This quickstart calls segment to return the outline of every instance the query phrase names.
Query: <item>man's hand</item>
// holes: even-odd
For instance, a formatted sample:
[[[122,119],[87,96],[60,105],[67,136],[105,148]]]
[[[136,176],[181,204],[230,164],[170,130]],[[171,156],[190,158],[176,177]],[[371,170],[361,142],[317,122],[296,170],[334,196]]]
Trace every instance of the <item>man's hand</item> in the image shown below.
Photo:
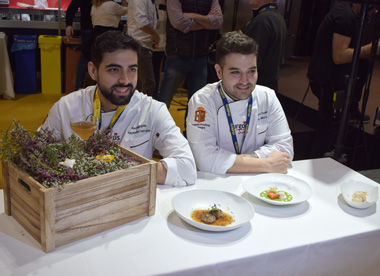
[[[215,8],[213,8],[213,10],[212,8],[208,14],[209,15],[218,15],[219,14],[219,10]]]
[[[166,179],[167,173],[167,171],[162,162],[157,162],[157,184],[164,184]]]
[[[152,35],[153,39],[153,46],[152,44],[153,49],[157,49],[159,45],[160,41],[160,37],[158,33],[157,32]]]
[[[149,24],[141,28],[140,29],[140,30],[152,36],[153,40],[153,46],[152,44],[153,49],[154,49],[158,48],[160,40],[160,37],[156,29],[150,24]]]
[[[267,164],[268,168],[267,172],[274,173],[286,173],[290,163],[290,158],[289,154],[281,152],[273,152],[265,159],[264,159]]]
[[[65,30],[65,33],[68,38],[71,38],[73,36],[74,30],[73,32],[73,27],[71,26],[67,26]]]
[[[209,29],[211,28],[211,23],[207,15],[203,15],[195,13],[183,13],[184,15],[185,16],[193,20],[198,24],[192,28],[192,30]],[[211,9],[210,13],[212,11]]]
[[[227,173],[264,173],[262,172],[271,173],[286,173],[290,163],[290,158],[289,154],[281,152],[274,152],[269,154],[267,158],[257,158],[249,154],[245,154],[237,155],[235,162],[231,168],[227,170]]]

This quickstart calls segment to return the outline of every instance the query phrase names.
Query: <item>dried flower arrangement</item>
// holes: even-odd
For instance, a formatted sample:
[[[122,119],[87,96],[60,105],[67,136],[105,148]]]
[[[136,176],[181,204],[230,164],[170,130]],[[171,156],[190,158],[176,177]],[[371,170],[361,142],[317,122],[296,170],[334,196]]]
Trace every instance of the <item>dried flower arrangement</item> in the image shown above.
[[[0,142],[0,158],[3,160],[8,160],[14,163],[18,167],[26,172],[47,188],[54,187],[63,188],[66,183],[83,179],[123,169],[140,164],[140,161],[123,153],[122,149],[104,132],[97,132],[85,141],[78,138],[73,134],[67,143],[63,140],[56,138],[53,131],[46,129],[42,129],[37,132],[25,130],[18,122],[14,121],[12,130],[9,128],[5,131]]]

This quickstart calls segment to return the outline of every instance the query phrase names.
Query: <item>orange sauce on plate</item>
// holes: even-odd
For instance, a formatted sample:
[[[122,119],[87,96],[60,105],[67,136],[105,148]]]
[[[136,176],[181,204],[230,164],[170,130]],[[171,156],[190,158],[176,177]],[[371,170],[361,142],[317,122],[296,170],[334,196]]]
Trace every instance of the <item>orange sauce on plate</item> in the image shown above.
[[[190,215],[193,220],[197,222],[209,225],[220,226],[227,226],[234,222],[234,218],[229,214],[223,211],[223,216],[218,219],[216,219],[216,221],[212,223],[206,223],[201,220],[202,215],[209,212],[211,210],[207,209],[196,209],[192,211],[191,215]]]

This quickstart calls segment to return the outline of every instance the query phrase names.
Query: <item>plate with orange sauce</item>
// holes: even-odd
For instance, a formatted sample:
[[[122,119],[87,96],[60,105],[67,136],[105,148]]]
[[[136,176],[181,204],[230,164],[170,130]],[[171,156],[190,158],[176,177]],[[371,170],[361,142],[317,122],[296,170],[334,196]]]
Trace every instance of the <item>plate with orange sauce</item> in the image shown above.
[[[254,217],[254,208],[247,200],[235,194],[223,191],[211,190],[191,190],[180,193],[173,197],[171,202],[176,214],[189,224],[200,229],[208,231],[228,231],[238,228],[247,223]],[[212,223],[206,223],[201,220],[201,216],[213,209],[214,205],[223,212],[223,215]]]

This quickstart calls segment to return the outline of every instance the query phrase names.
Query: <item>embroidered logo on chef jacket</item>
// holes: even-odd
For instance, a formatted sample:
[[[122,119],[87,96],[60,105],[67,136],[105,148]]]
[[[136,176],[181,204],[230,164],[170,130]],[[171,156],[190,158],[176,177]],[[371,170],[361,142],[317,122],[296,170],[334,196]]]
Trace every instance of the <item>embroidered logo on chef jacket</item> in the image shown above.
[[[246,121],[245,123],[245,121],[241,124],[236,124],[234,125],[234,129],[236,134],[244,134],[245,130]]]
[[[195,116],[194,121],[200,123],[205,121],[206,116],[206,112],[203,107],[199,106],[195,112]]]
[[[111,137],[114,142],[119,143],[120,143],[121,139],[120,134],[119,136],[117,132],[113,132],[115,133],[111,133]]]

